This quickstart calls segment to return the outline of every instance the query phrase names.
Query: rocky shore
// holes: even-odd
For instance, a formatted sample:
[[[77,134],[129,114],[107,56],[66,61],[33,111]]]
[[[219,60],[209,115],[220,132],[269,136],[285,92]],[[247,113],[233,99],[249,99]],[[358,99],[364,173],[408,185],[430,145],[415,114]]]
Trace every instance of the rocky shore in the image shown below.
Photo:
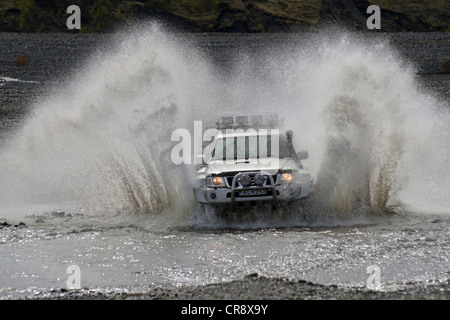
[[[144,292],[121,292],[92,290],[88,289],[72,290],[56,290],[49,292],[36,294],[28,299],[49,300],[323,300],[446,300],[450,299],[450,283],[426,284],[417,284],[411,283],[395,291],[371,290],[364,288],[345,288],[332,285],[327,286],[304,281],[291,281],[279,278],[266,278],[255,274],[251,274],[240,280],[211,284],[203,286],[191,286],[167,288],[157,287]]]

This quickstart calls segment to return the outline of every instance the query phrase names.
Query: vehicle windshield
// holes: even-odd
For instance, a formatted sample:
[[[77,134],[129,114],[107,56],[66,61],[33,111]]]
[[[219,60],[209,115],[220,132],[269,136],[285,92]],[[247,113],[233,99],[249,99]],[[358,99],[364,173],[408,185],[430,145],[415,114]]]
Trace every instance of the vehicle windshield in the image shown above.
[[[215,147],[212,154],[212,160],[234,160],[254,158],[260,158],[275,157],[279,158],[292,157],[293,153],[292,147],[290,147],[286,138],[284,135],[254,135],[244,136],[226,137],[217,139]]]

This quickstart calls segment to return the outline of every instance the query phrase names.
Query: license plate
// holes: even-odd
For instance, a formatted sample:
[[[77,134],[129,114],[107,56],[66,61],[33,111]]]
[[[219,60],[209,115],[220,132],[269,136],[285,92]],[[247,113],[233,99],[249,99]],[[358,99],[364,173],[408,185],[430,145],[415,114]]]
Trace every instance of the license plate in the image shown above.
[[[267,194],[267,190],[265,189],[247,189],[245,190],[240,190],[239,192],[239,196],[250,196],[265,195]]]

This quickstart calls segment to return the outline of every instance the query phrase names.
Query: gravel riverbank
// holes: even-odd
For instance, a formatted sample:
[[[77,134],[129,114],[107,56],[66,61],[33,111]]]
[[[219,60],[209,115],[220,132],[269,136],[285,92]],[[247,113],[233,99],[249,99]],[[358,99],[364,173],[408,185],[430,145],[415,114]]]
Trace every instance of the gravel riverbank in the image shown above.
[[[28,298],[42,300],[324,300],[446,300],[450,299],[450,283],[428,284],[417,284],[411,283],[404,287],[395,291],[371,290],[364,288],[345,288],[334,285],[321,285],[303,281],[291,281],[279,278],[267,278],[251,274],[239,280],[202,286],[188,286],[175,288],[153,288],[145,292],[126,292],[102,291],[86,289],[76,290],[57,290],[50,292],[40,293]]]

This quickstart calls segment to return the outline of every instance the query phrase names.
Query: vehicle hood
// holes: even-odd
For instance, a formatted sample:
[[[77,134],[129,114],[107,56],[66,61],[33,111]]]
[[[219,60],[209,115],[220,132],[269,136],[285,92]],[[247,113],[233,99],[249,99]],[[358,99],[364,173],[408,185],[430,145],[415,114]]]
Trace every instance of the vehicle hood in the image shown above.
[[[273,158],[267,158],[263,159],[254,159],[227,161],[218,161],[220,160],[213,161],[208,165],[206,169],[205,174],[210,175],[231,172],[260,171],[266,171],[272,174],[276,174],[280,170],[289,170],[298,169],[298,166],[292,158],[275,159]]]

